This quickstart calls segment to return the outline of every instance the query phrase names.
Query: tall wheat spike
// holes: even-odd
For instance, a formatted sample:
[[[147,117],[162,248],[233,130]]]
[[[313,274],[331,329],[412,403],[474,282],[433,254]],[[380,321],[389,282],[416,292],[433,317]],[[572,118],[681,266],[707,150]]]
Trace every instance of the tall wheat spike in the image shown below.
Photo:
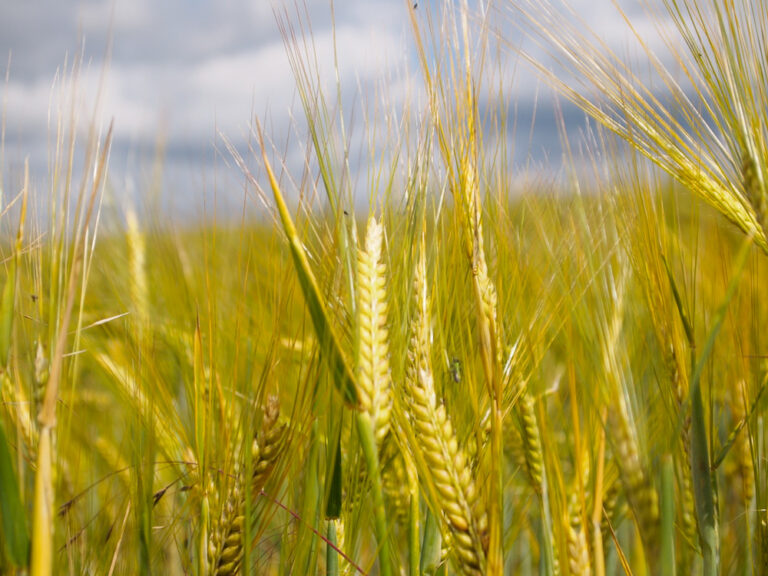
[[[516,413],[518,418],[526,473],[533,489],[537,494],[541,495],[544,488],[544,466],[540,433],[536,419],[533,399],[524,391],[516,406]]]
[[[433,378],[430,337],[430,316],[427,286],[424,242],[422,238],[415,274],[413,305],[411,319],[405,383],[405,391],[410,401],[407,408],[413,430],[416,447],[426,467],[422,472],[433,486],[442,508],[445,532],[451,537],[455,562],[466,574],[483,574],[485,569],[487,518],[463,450],[459,446],[450,420],[443,405],[438,403]]]
[[[358,341],[358,383],[362,408],[370,413],[376,440],[380,448],[389,430],[392,407],[391,385],[387,323],[386,282],[386,268],[381,259],[383,229],[373,216],[368,220],[365,249],[358,251],[357,285]]]

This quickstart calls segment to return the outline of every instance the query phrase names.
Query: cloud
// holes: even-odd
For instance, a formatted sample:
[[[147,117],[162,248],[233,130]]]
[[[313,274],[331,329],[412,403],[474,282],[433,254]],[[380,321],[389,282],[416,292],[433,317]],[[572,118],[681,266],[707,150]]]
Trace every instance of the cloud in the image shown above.
[[[304,17],[304,32],[313,43],[320,83],[332,101],[335,97],[334,59],[337,54],[345,104],[362,113],[365,105],[373,108],[384,95],[394,104],[422,95],[406,3],[387,0],[336,0],[334,4],[335,30],[327,0],[309,0],[297,9],[295,5],[243,0],[37,0],[33,2],[4,2],[0,19],[0,60],[12,50],[13,54],[10,78],[0,97],[6,108],[8,150],[33,145],[38,165],[45,167],[45,143],[50,134],[49,119],[70,93],[69,88],[54,84],[57,69],[62,70],[65,54],[78,51],[78,38],[85,38],[84,59],[77,100],[82,120],[90,118],[96,94],[101,93],[101,121],[114,117],[116,145],[112,158],[114,166],[130,164],[115,154],[147,155],[162,132],[167,140],[169,155],[195,164],[210,161],[210,148],[218,130],[242,148],[247,141],[253,116],[267,116],[279,142],[283,140],[293,118],[299,117],[294,79],[275,15],[298,25],[297,13]],[[574,9],[619,51],[627,42],[627,32],[610,0],[573,0]],[[530,113],[538,85],[532,70],[520,66],[505,92],[521,106],[521,118]],[[506,54],[505,74],[516,68],[514,53]],[[363,104],[355,94],[359,86],[375,101]],[[106,75],[102,77],[102,62],[111,45],[111,59]],[[645,17],[633,21],[644,32],[651,28]],[[422,0],[420,18],[429,0]],[[550,129],[542,138],[553,139]]]

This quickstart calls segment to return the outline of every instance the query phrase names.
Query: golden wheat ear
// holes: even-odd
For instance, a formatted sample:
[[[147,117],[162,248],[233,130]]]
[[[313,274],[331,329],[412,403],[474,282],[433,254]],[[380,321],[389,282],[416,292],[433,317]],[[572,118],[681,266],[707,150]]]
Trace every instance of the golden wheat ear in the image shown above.
[[[218,519],[213,522],[208,545],[208,566],[210,576],[231,576],[240,571],[244,555],[245,496],[244,489],[246,485],[257,496],[267,483],[280,455],[284,449],[287,430],[285,424],[279,423],[279,404],[277,396],[271,395],[265,402],[261,424],[254,437],[251,449],[251,464],[250,481],[247,485],[239,471],[235,469],[235,477],[229,489]],[[208,492],[215,496],[218,492],[213,485]]]
[[[480,493],[472,477],[466,456],[459,445],[445,406],[438,403],[434,385],[431,357],[429,306],[428,299],[424,247],[422,243],[415,274],[413,306],[411,318],[405,384],[405,392],[409,401],[408,409],[414,439],[418,439],[413,448],[421,455],[421,474],[440,502],[442,510],[443,531],[452,543],[452,550],[456,564],[466,574],[484,574],[487,549],[487,537],[488,523]]]
[[[382,250],[383,228],[373,216],[368,222],[364,249],[358,251],[357,288],[358,359],[357,366],[358,388],[363,409],[369,412],[373,423],[376,442],[380,448],[389,430],[392,405],[391,381],[389,362],[389,339],[387,327],[386,268],[382,261]]]
[[[265,405],[263,419],[260,429],[255,436],[251,449],[252,455],[252,469],[250,488],[254,494],[258,494],[264,487],[270,475],[285,444],[286,430],[285,425],[279,422],[279,403],[276,396],[269,396]]]
[[[230,489],[219,520],[214,521],[209,539],[208,559],[209,563],[209,575],[214,576],[230,576],[239,572],[244,554],[244,543],[243,538],[245,518],[245,505],[242,491],[241,480],[238,478]]]

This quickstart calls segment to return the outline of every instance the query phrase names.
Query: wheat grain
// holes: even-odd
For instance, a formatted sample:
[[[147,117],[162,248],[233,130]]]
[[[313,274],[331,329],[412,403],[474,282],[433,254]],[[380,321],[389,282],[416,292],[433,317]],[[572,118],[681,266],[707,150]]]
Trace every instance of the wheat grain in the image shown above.
[[[209,575],[214,576],[231,576],[239,572],[244,554],[244,546],[243,535],[245,519],[245,500],[243,492],[243,480],[237,463],[235,463],[232,482],[223,505],[219,506],[219,491],[213,482],[209,482],[208,494],[210,510],[221,509],[219,517],[213,521],[208,542],[208,555]],[[285,426],[279,423],[279,404],[277,396],[269,396],[265,404],[260,428],[254,438],[252,446],[252,473],[250,479],[250,488],[254,494],[259,494],[267,482],[284,445],[285,433]]]

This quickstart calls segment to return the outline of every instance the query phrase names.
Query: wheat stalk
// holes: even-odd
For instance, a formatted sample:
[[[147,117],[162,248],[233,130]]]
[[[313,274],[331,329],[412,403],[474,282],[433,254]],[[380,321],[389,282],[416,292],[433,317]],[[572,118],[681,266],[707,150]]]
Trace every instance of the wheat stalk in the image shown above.
[[[736,440],[736,454],[738,475],[741,482],[743,499],[748,507],[754,495],[754,467],[747,427],[744,427]],[[746,394],[746,383],[741,379],[732,394],[730,403],[733,419],[737,423],[742,421],[747,417]]]

